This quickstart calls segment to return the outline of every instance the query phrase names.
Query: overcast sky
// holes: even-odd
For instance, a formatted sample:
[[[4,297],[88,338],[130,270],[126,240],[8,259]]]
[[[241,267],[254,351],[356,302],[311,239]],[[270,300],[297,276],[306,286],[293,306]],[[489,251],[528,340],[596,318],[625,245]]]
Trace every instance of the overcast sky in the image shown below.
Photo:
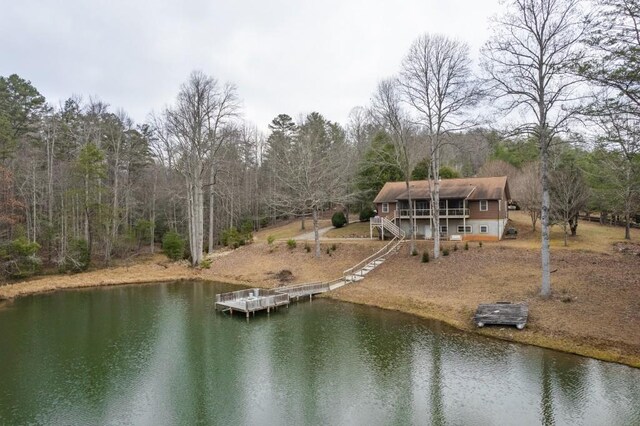
[[[379,80],[395,74],[412,41],[422,33],[443,33],[469,43],[474,57],[487,36],[488,18],[500,10],[498,0],[329,0],[322,1],[246,0],[223,1],[208,0],[0,0],[2,48],[0,52],[0,75],[5,76],[15,73],[28,80],[52,103],[56,104],[74,94],[87,99],[92,95],[111,105],[112,109],[123,108],[136,122],[143,122],[149,113],[173,102],[179,88],[193,70],[201,70],[223,82],[228,81],[237,84],[245,118],[264,130],[273,117],[282,112],[293,116],[317,110],[330,120],[346,123],[349,111],[355,106],[366,105]]]

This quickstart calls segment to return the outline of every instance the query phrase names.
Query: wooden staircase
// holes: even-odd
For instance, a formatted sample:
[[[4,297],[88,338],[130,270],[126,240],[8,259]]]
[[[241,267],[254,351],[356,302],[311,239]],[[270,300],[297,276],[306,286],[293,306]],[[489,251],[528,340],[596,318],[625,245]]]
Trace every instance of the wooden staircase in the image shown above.
[[[389,219],[379,217],[374,219],[378,220],[375,226],[379,226],[390,232],[394,237],[383,247],[375,253],[343,272],[343,276],[332,281],[326,282],[317,282],[292,285],[271,290],[253,289],[217,295],[216,308],[222,310],[227,309],[245,312],[248,318],[250,312],[263,309],[269,310],[277,306],[267,297],[263,297],[258,300],[249,301],[244,299],[236,303],[236,299],[246,298],[250,293],[253,297],[260,292],[271,291],[270,297],[286,297],[286,304],[293,299],[298,300],[305,297],[313,298],[313,295],[337,289],[351,283],[361,281],[366,275],[385,262],[388,257],[398,252],[401,244],[405,241],[405,232]],[[267,299],[264,303],[261,299]]]

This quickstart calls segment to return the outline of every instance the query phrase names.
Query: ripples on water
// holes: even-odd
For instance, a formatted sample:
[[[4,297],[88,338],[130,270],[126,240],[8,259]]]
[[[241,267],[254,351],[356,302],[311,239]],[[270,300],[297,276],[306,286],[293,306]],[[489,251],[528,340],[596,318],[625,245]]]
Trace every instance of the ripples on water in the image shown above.
[[[546,350],[482,338],[452,330],[438,323],[372,308],[322,300],[294,304],[271,315],[258,315],[250,321],[213,312],[214,294],[234,289],[225,284],[177,283],[64,292],[21,299],[0,310],[0,424],[332,424],[461,424],[478,425],[513,424],[640,425],[640,370]]]

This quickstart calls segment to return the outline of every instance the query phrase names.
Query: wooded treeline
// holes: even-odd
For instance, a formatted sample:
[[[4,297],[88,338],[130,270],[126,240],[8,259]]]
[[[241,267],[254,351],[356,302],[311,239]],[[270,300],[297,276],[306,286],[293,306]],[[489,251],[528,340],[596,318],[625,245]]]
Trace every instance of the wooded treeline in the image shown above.
[[[493,34],[482,50],[480,64],[474,66],[467,44],[442,35],[422,34],[410,47],[395,76],[382,80],[373,91],[370,104],[353,108],[347,123],[336,123],[315,111],[296,120],[284,113],[274,118],[266,135],[241,117],[241,89],[201,72],[194,72],[181,87],[172,105],[149,116],[145,123],[134,123],[125,112],[99,100],[71,97],[59,106],[50,104],[23,75],[0,76],[0,276],[27,277],[43,266],[68,271],[83,270],[91,261],[105,263],[155,249],[161,241],[185,246],[185,255],[196,266],[216,245],[244,245],[251,232],[282,217],[310,217],[317,234],[320,211],[337,205],[368,218],[373,197],[387,180],[433,179],[431,199],[439,199],[439,178],[508,175],[514,200],[531,215],[533,228],[542,218],[543,244],[550,223],[562,225],[567,235],[576,232],[578,212],[598,212],[606,222],[610,218],[626,223],[626,238],[640,208],[640,100],[638,2],[623,0],[514,0],[505,4],[505,12],[492,22]]]

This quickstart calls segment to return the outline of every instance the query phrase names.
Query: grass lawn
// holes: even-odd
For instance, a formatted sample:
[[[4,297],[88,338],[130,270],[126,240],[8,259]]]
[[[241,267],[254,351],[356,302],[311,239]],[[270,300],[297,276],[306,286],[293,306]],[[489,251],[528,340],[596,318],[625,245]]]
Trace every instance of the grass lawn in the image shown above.
[[[550,243],[553,250],[582,250],[600,253],[611,253],[615,243],[624,241],[624,227],[601,225],[595,222],[580,221],[577,229],[577,233],[575,237],[568,236],[566,248],[564,244],[564,233],[561,226],[552,226]],[[526,213],[518,211],[508,213],[511,220],[509,224],[518,230],[518,237],[513,240],[503,240],[502,244],[506,244],[513,247],[532,249],[540,249],[540,221],[536,225],[536,232],[532,231],[530,218]],[[636,243],[640,238],[640,230],[631,228],[631,239]]]
[[[359,222],[351,223],[341,228],[337,228],[332,229],[324,235],[328,238],[370,238],[370,226],[368,221],[366,222]],[[377,231],[374,231],[374,236],[377,235]]]
[[[268,236],[273,236],[277,240],[285,240],[306,233],[313,232],[313,223],[311,219],[305,219],[305,230],[301,229],[301,219],[297,219],[292,221],[282,224],[267,227],[254,234],[254,241],[267,241]],[[323,219],[318,222],[320,228],[326,227],[331,225],[331,221],[327,219]]]

